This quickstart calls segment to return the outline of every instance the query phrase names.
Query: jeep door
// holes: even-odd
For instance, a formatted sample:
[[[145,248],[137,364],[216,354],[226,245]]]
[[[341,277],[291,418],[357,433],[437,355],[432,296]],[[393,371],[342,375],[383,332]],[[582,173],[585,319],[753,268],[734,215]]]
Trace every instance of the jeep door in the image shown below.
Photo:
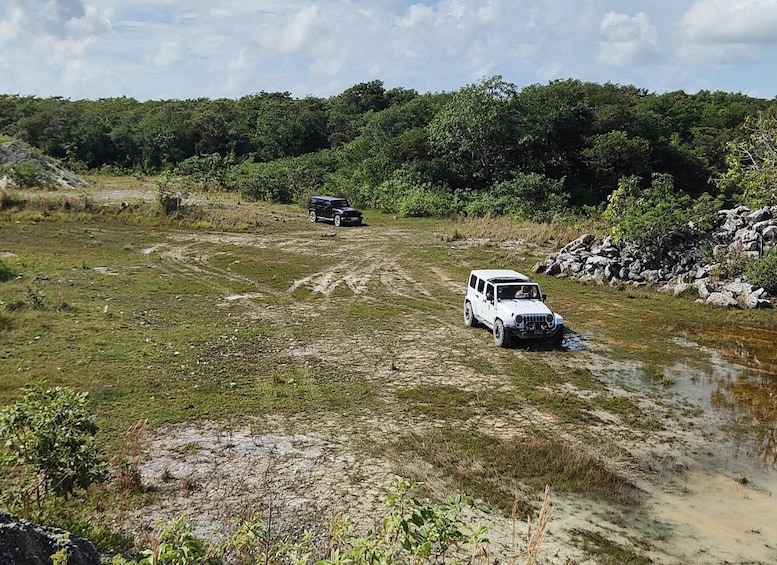
[[[487,283],[485,287],[485,292],[480,294],[478,298],[478,314],[482,321],[489,327],[493,327],[496,316],[496,310],[494,298],[495,296],[495,289],[493,284]]]

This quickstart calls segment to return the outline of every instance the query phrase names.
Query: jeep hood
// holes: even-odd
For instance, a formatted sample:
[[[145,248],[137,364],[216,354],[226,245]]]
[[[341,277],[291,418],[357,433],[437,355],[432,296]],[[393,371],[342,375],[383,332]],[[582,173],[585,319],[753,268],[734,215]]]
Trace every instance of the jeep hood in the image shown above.
[[[552,312],[545,303],[540,300],[534,299],[514,299],[512,300],[503,300],[498,303],[498,311],[501,313],[507,313],[511,318],[513,314],[517,315],[542,314],[548,314]]]

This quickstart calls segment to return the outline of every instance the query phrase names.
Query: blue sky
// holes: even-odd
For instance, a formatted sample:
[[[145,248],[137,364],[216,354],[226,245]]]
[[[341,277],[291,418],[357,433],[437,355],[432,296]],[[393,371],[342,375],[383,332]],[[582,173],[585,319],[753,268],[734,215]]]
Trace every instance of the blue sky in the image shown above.
[[[289,91],[296,97],[334,95],[359,82],[381,79],[387,88],[398,86],[425,92],[452,91],[496,73],[520,87],[565,78],[636,85],[654,92],[720,90],[768,98],[777,97],[777,0],[371,0],[2,0],[0,7],[0,93],[83,99],[123,96],[147,99],[234,98],[262,91]]]

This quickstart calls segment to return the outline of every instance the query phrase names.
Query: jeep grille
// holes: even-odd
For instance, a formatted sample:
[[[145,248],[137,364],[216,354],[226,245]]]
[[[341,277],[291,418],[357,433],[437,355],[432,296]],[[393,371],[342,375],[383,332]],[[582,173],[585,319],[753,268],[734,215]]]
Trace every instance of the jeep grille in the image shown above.
[[[523,317],[524,323],[529,324],[543,323],[547,323],[544,314],[534,314],[530,315],[524,315]],[[552,321],[549,325],[555,325],[555,318],[553,323]]]

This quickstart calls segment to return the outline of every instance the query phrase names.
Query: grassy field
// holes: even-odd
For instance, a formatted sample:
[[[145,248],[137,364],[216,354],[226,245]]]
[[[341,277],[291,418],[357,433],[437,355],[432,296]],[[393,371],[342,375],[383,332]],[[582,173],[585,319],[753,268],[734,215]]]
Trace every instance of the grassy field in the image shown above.
[[[0,259],[18,276],[0,285],[0,405],[14,402],[25,383],[43,382],[89,392],[107,453],[119,454],[128,429],[146,420],[151,438],[178,425],[251,425],[268,432],[279,419],[309,433],[321,426],[349,435],[349,448],[361,457],[378,458],[393,472],[427,483],[430,497],[445,491],[466,491],[507,517],[521,493],[521,516],[533,511],[546,483],[562,498],[594,501],[620,513],[635,512],[643,499],[638,460],[607,432],[613,429],[634,442],[693,420],[693,409],[683,411],[663,397],[672,384],[666,369],[676,361],[704,364],[705,354],[678,342],[678,337],[741,357],[758,358],[762,371],[775,375],[777,320],[773,311],[718,311],[648,290],[592,286],[539,276],[550,306],[564,315],[569,332],[563,348],[534,347],[494,348],[488,331],[465,329],[460,315],[466,277],[471,268],[502,267],[528,272],[543,255],[573,238],[584,226],[532,226],[504,220],[457,221],[399,219],[367,211],[365,227],[337,229],[327,224],[309,224],[301,207],[247,203],[228,195],[204,195],[181,214],[159,217],[148,187],[130,179],[98,179],[89,194],[4,195],[0,221]],[[591,353],[638,367],[638,387],[611,381],[591,369]],[[137,497],[128,502],[107,485],[88,511],[117,517],[115,509],[155,504],[155,498]],[[591,543],[581,545],[602,560],[624,552],[640,563],[639,543]],[[588,540],[598,540],[602,533],[591,531]]]

